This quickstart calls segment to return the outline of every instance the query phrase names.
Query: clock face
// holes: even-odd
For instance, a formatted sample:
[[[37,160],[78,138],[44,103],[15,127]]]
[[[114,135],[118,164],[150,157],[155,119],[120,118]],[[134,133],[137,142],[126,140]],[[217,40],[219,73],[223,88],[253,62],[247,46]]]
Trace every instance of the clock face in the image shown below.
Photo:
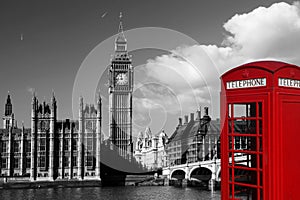
[[[124,85],[128,83],[128,78],[126,74],[127,73],[119,73],[116,77],[116,81],[118,85]]]

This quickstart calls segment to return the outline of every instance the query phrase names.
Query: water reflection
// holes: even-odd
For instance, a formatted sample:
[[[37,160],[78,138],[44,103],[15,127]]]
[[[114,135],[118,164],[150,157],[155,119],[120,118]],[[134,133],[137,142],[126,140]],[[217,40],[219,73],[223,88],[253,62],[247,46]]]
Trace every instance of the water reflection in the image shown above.
[[[153,200],[158,199],[162,200],[177,199],[194,200],[192,199],[207,200],[219,200],[221,197],[219,191],[212,193],[209,191],[205,191],[195,188],[178,188],[169,186],[159,187],[154,186],[150,187],[144,186],[146,187],[105,187],[101,188],[95,187],[73,188],[57,188],[35,189],[22,189],[4,190],[0,190],[1,199],[10,200],[16,200],[14,199],[23,200],[48,200],[46,199],[79,200],[83,199],[92,200],[100,199],[111,200]]]

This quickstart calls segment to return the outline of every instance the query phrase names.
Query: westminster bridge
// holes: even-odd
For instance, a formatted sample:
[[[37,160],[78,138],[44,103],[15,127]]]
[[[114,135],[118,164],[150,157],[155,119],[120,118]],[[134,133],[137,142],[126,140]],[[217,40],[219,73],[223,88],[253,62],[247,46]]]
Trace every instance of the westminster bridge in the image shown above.
[[[192,185],[199,184],[197,185],[207,186],[211,189],[221,181],[221,159],[214,157],[213,159],[204,161],[199,161],[191,163],[187,163],[178,165],[169,166],[164,168],[162,173],[167,179],[170,183],[176,182],[183,186],[188,185]],[[235,162],[238,162],[242,165],[246,164],[247,160],[247,157],[241,154],[235,157]],[[232,159],[229,159],[230,164]]]

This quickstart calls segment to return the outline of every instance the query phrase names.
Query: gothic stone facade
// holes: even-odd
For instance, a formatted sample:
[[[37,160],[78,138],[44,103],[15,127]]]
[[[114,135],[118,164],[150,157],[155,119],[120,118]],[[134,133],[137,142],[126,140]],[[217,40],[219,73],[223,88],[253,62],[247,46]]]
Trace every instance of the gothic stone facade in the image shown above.
[[[168,142],[168,137],[164,130],[153,136],[149,127],[145,129],[144,135],[141,131],[139,134],[136,142],[136,146],[134,154],[135,159],[140,163],[144,165],[146,168],[151,169],[156,169],[164,167],[168,166],[167,165],[166,143]]]
[[[4,177],[21,176],[28,176],[32,180],[41,180],[70,179],[74,178],[79,179],[100,179],[100,156],[101,134],[101,96],[98,97],[96,106],[83,104],[83,98],[80,98],[79,120],[57,120],[57,102],[53,93],[50,104],[44,102],[39,104],[37,97],[33,95],[31,107],[31,128],[25,128],[23,124],[22,128],[17,127],[12,110],[10,95],[8,95],[3,120],[3,129],[0,129],[0,176]]]

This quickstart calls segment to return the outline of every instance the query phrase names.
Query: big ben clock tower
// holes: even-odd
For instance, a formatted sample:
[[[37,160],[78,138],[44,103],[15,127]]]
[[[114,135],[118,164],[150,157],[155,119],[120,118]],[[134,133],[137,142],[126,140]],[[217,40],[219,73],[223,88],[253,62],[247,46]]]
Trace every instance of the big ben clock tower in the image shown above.
[[[124,34],[123,30],[122,21],[122,15],[120,12],[120,17],[119,32],[116,38],[115,43],[115,52],[111,61],[109,72],[109,122],[110,126],[109,131],[110,140],[112,148],[118,150],[119,154],[125,158],[129,158],[132,154],[133,150],[132,139],[132,103],[133,81],[133,70],[131,58],[127,51],[127,41]]]

